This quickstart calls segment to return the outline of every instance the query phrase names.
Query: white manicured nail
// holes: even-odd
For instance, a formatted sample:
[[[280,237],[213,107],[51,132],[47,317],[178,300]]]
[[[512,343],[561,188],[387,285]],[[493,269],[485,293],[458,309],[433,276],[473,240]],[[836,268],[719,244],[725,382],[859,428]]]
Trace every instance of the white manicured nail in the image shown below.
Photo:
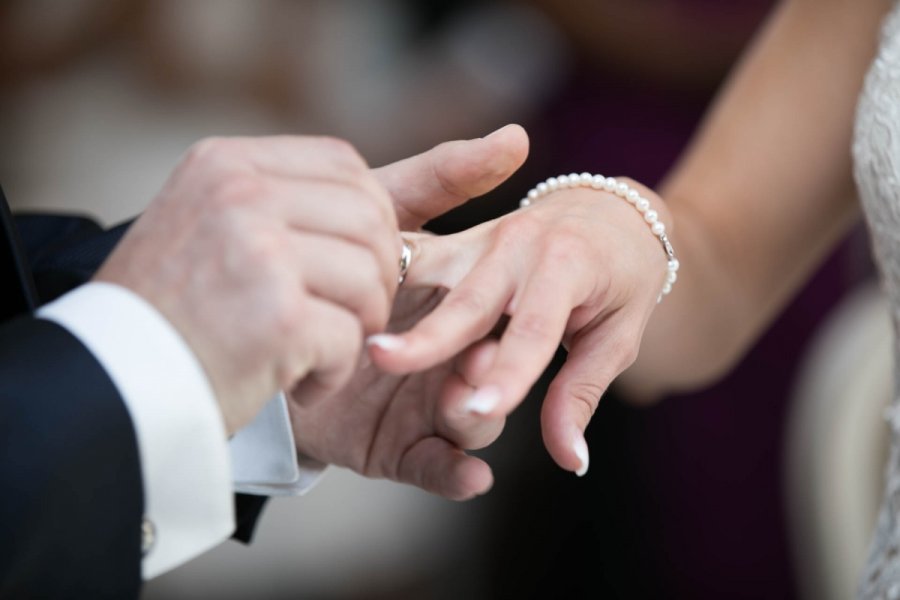
[[[576,434],[576,437],[573,443],[573,450],[579,460],[580,465],[576,471],[576,476],[581,477],[587,473],[589,465],[589,453],[587,443],[581,434]]]
[[[484,415],[488,414],[496,408],[501,399],[500,389],[495,386],[489,386],[477,390],[467,399],[464,405],[464,411]]]
[[[405,340],[401,337],[389,334],[378,334],[367,337],[366,341],[366,346],[374,346],[380,349],[388,352],[397,350],[404,347],[406,344]]]

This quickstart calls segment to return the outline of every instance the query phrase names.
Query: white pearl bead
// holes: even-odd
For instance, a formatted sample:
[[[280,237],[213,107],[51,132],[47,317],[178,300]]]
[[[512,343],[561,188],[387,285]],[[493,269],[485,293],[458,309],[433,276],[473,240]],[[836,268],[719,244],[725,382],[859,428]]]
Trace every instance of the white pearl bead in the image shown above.
[[[666,230],[664,223],[660,221],[658,212],[652,209],[650,201],[641,196],[639,192],[624,182],[619,182],[614,178],[585,172],[579,174],[575,173],[565,174],[549,178],[528,191],[526,197],[521,199],[520,207],[525,208],[534,204],[541,198],[557,190],[582,187],[610,192],[622,198],[632,204],[650,227],[653,234],[658,237],[668,255],[673,257],[673,251],[665,234]],[[656,301],[661,302],[664,296],[671,292],[674,284],[678,279],[677,272],[681,266],[676,258],[670,258],[667,263],[666,280]]]

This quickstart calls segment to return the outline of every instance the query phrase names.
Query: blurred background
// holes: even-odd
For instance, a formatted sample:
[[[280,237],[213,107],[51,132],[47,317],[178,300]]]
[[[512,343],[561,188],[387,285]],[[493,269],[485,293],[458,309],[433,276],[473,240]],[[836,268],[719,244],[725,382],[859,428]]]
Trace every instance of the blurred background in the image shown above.
[[[134,216],[150,201],[187,146],[205,135],[325,133],[350,139],[374,166],[390,162],[449,139],[481,136],[508,122],[521,122],[532,136],[531,157],[521,173],[501,189],[431,224],[438,233],[456,230],[514,209],[522,192],[550,174],[587,171],[627,175],[653,186],[670,169],[722,79],[770,8],[772,0],[495,0],[67,0],[8,0],[0,5],[0,181],[16,211],[57,210],[90,214],[108,225]],[[851,596],[880,495],[886,430],[880,415],[890,396],[889,324],[872,276],[865,233],[855,232],[731,377],[703,393],[672,398],[651,409],[636,409],[612,390],[587,431],[593,462],[583,480],[556,469],[542,448],[537,417],[543,384],[511,419],[502,440],[484,453],[495,469],[496,484],[489,496],[459,505],[413,490],[334,469],[307,497],[271,500],[250,548],[232,542],[146,585],[145,599],[160,598],[658,598],[835,598]]]

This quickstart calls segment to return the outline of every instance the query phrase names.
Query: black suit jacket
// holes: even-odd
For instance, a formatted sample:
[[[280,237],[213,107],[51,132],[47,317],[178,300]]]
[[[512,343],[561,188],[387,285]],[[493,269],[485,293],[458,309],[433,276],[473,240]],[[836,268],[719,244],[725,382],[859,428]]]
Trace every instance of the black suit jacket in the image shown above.
[[[143,492],[139,458],[133,426],[120,395],[100,364],[75,337],[59,325],[30,316],[35,307],[88,280],[125,232],[128,224],[105,231],[88,219],[44,215],[13,218],[0,189],[0,423],[0,598],[133,598],[139,594]],[[248,542],[265,498],[239,495],[236,500],[238,528],[235,537]]]

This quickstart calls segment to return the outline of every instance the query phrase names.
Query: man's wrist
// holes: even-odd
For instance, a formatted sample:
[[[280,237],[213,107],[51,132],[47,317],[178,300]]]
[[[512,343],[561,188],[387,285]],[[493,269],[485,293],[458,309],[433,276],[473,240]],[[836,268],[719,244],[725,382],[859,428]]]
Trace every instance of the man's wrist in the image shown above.
[[[144,559],[143,572],[145,578],[153,577],[182,563],[228,537],[234,526],[231,487],[231,471],[223,419],[204,371],[188,346],[167,320],[146,301],[123,287],[108,283],[89,283],[74,290],[39,310],[37,316],[60,324],[81,341],[102,365],[120,394],[135,426],[144,484],[146,515],[157,531],[156,546]]]

